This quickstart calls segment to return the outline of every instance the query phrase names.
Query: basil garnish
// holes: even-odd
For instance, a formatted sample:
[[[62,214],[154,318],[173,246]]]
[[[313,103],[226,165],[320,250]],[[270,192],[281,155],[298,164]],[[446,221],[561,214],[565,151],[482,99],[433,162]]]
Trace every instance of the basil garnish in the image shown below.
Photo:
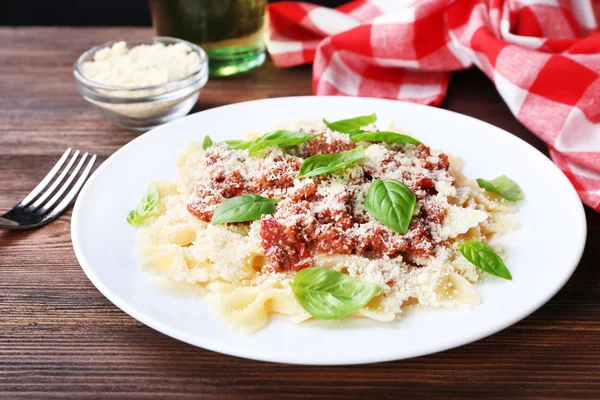
[[[250,148],[254,141],[234,140],[227,140],[223,142],[229,147],[229,148],[237,150],[242,150]]]
[[[517,183],[513,181],[505,175],[502,175],[490,181],[479,178],[476,180],[479,186],[485,190],[495,192],[499,194],[508,200],[512,201],[516,201],[524,199],[524,196],[521,189]]]
[[[249,153],[252,155],[268,147],[276,146],[285,147],[293,146],[313,139],[315,136],[309,133],[297,132],[281,130],[266,134],[255,140],[249,148]]]
[[[204,138],[202,145],[202,149],[205,150],[210,147],[211,147],[213,143],[212,140],[209,135],[206,135]]]
[[[290,285],[297,301],[303,308],[315,318],[327,320],[340,319],[361,308],[381,292],[381,287],[373,283],[360,281],[342,273],[326,268],[307,268],[296,273],[294,281]]]
[[[408,230],[412,218],[416,203],[416,196],[407,186],[400,182],[392,179],[382,180],[377,179],[371,184],[366,195],[364,205],[366,210],[378,221],[395,231],[401,234],[405,234]]]
[[[138,204],[136,208],[130,211],[126,218],[127,221],[130,225],[135,226],[142,222],[145,218],[154,208],[158,202],[159,196],[157,188],[154,182],[150,182],[146,190],[146,192]]]
[[[210,224],[215,225],[226,223],[243,222],[259,220],[263,214],[273,214],[276,208],[276,204],[281,200],[277,199],[265,198],[258,195],[248,194],[227,199],[221,202],[215,211]]]
[[[383,142],[401,144],[420,144],[421,142],[407,135],[399,134],[394,132],[384,131],[374,132],[368,131],[364,131],[359,129],[350,133],[350,139],[355,142],[365,141],[378,142]]]
[[[323,119],[324,124],[333,131],[344,133],[350,133],[363,127],[376,122],[377,118],[375,113],[365,116],[361,116],[353,118],[331,122]]]
[[[499,257],[491,247],[479,241],[473,240],[472,240],[459,244],[458,248],[465,258],[474,265],[484,271],[492,275],[500,277],[508,280],[512,280],[512,277],[509,271],[506,267],[501,257]]]
[[[309,157],[304,160],[301,166],[297,178],[313,177],[330,173],[343,168],[353,163],[360,161],[364,158],[364,148],[361,146],[349,151],[331,154],[321,154]]]

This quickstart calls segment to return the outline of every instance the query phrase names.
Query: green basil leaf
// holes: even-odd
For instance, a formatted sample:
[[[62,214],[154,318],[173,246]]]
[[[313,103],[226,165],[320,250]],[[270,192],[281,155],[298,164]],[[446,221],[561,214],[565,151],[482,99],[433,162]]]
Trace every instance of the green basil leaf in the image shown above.
[[[416,204],[416,196],[407,186],[400,182],[392,179],[382,180],[379,179],[374,181],[369,188],[366,195],[364,204],[365,208],[375,219],[398,233],[405,234],[408,230]]]
[[[364,148],[361,146],[349,151],[331,154],[321,154],[309,157],[304,160],[299,170],[298,178],[312,177],[327,174],[343,168],[353,163],[360,161],[364,158]]]
[[[309,141],[316,136],[308,133],[288,131],[286,130],[279,130],[274,132],[266,134],[254,141],[249,149],[249,153],[252,155],[268,147],[276,146],[283,147],[287,147],[292,146]]]
[[[474,265],[484,271],[492,275],[500,277],[508,280],[512,280],[512,277],[509,271],[506,267],[501,257],[497,255],[491,247],[479,241],[473,240],[472,240],[459,244],[458,248],[465,258]]]
[[[360,281],[342,273],[326,268],[307,268],[296,273],[294,281],[290,285],[298,303],[315,318],[327,320],[340,319],[363,307],[374,297],[381,293],[381,287],[376,284]]]
[[[242,150],[250,148],[254,142],[255,141],[234,140],[227,140],[223,142],[229,147],[229,148],[237,150]]]
[[[375,113],[371,114],[372,115],[363,116],[331,122],[323,119],[324,124],[333,131],[344,133],[349,133],[354,130],[356,130],[368,125],[376,122],[377,118]]]
[[[212,146],[213,142],[209,135],[206,135],[204,138],[202,145],[202,149],[205,150],[210,147]]]
[[[516,201],[524,199],[523,193],[521,189],[517,183],[513,181],[505,175],[502,175],[490,181],[479,178],[476,180],[479,186],[485,190],[495,192],[499,194],[508,200],[512,201]]]
[[[210,224],[215,225],[226,223],[242,222],[259,220],[262,214],[273,214],[276,208],[276,204],[281,200],[277,199],[265,198],[258,195],[248,194],[227,199],[221,202],[215,211]]]
[[[421,142],[407,135],[399,134],[394,132],[384,131],[375,132],[359,130],[351,131],[350,135],[350,139],[355,142],[366,141],[377,142],[381,142],[401,144],[420,144]]]
[[[158,202],[159,198],[158,190],[154,182],[150,182],[146,190],[146,192],[135,209],[131,210],[128,214],[126,218],[127,221],[130,225],[135,226],[141,223],[145,218],[154,208]]]

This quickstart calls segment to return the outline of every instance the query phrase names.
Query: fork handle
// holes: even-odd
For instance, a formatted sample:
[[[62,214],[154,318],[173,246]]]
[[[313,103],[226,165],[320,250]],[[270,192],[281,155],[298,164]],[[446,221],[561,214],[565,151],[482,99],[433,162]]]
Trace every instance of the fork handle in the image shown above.
[[[16,222],[5,218],[0,217],[0,228],[15,228],[19,226],[20,225]]]

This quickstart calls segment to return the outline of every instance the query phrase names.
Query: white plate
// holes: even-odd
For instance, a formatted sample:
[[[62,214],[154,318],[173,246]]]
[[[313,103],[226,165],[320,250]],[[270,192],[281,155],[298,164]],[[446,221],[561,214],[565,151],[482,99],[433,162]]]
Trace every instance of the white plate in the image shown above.
[[[574,189],[559,169],[546,157],[524,141],[496,127],[472,118],[440,109],[389,100],[341,97],[290,97],[239,103],[198,113],[152,130],[123,147],[102,164],[86,184],[75,205],[72,222],[72,241],[79,262],[92,283],[114,304],[139,321],[165,334],[185,342],[211,350],[242,357],[268,361],[303,364],[352,364],[396,360],[428,354],[459,346],[498,332],[530,314],[546,302],[564,285],[575,269],[582,255],[586,236],[586,222],[582,205]],[[276,318],[264,329],[252,335],[245,335],[232,330],[217,320],[208,308],[189,289],[175,290],[138,271],[134,250],[135,230],[126,223],[125,216],[138,201],[149,180],[173,178],[176,158],[187,140],[201,141],[206,133],[216,140],[240,138],[244,131],[270,130],[277,121],[326,118],[333,120],[368,114],[376,111],[382,128],[392,121],[428,145],[462,157],[465,161],[464,172],[467,176],[490,178],[505,174],[518,181],[526,196],[516,217],[523,226],[504,240],[509,250],[506,262],[513,277],[512,281],[489,279],[476,287],[483,303],[476,308],[428,309],[411,310],[397,322],[385,323],[357,320],[336,323],[316,321],[292,326],[283,318]]]

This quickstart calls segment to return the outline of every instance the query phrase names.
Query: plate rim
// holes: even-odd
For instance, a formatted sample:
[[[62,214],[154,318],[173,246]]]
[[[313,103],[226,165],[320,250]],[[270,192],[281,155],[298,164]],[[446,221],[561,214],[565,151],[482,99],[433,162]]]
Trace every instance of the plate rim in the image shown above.
[[[429,346],[429,352],[413,351],[405,356],[373,357],[358,355],[344,361],[336,361],[315,360],[305,356],[293,360],[283,357],[261,355],[259,351],[236,345],[236,343],[225,343],[204,337],[200,338],[179,330],[157,320],[149,314],[131,307],[128,302],[112,291],[94,272],[83,250],[80,242],[79,225],[82,203],[84,196],[104,170],[119,154],[136,145],[142,138],[159,135],[162,131],[195,118],[200,114],[223,108],[248,104],[296,100],[333,99],[337,101],[372,101],[393,103],[402,107],[412,107],[429,109],[434,112],[448,113],[457,118],[466,118],[495,130],[500,134],[521,142],[543,157],[549,168],[555,168],[568,184],[572,193],[579,198],[575,189],[564,173],[545,154],[523,139],[499,127],[471,116],[442,108],[395,100],[363,97],[317,96],[288,96],[253,100],[224,105],[201,111],[163,125],[141,134],[111,154],[93,173],[86,182],[78,196],[73,209],[71,221],[71,240],[76,257],[82,269],[90,281],[108,300],[125,313],[152,329],[178,340],[194,346],[231,356],[261,361],[301,365],[356,365],[401,360],[433,354],[465,345],[495,334],[528,317],[552,299],[565,285],[578,267],[584,252],[587,239],[587,221],[583,204],[579,201],[578,212],[582,229],[581,238],[574,263],[553,290],[538,298],[533,305],[522,311],[515,317],[482,332],[465,335],[449,343]]]

